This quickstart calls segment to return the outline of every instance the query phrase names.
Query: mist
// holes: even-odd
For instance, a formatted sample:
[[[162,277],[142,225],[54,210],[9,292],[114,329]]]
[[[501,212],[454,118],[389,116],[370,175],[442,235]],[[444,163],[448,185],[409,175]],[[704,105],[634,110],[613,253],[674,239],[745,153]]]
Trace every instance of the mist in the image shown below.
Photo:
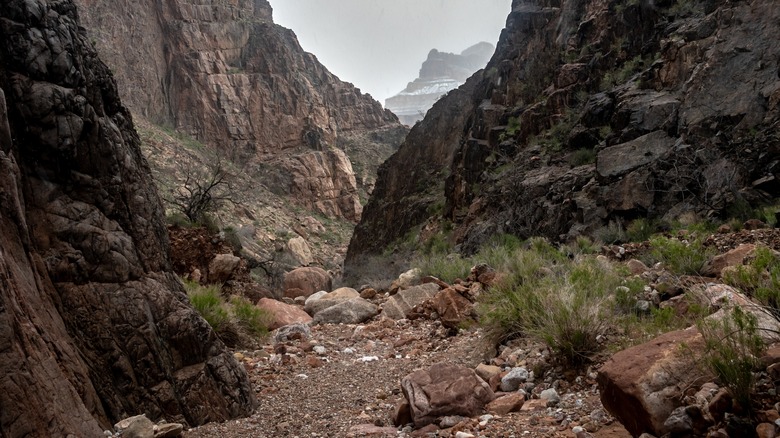
[[[458,53],[481,41],[496,44],[511,9],[511,0],[394,0],[390,2],[383,0],[269,0],[274,9],[274,21],[296,33],[304,50],[313,53],[327,68],[341,79],[352,83],[384,104],[385,99],[396,94],[417,77],[419,70],[429,51],[434,48],[440,51]]]

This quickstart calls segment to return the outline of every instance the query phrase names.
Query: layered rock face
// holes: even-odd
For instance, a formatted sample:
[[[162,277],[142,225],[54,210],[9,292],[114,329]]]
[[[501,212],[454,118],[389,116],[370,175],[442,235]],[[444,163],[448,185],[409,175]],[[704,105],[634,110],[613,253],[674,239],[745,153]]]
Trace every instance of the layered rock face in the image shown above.
[[[441,96],[460,86],[475,72],[485,66],[496,48],[491,44],[483,42],[464,50],[461,54],[441,52],[435,49],[431,50],[420,71],[419,77],[412,82],[402,91],[397,95],[386,100],[386,108],[398,116],[402,123],[410,126],[423,118],[426,113]]]
[[[80,24],[72,1],[10,0],[0,5],[0,278],[0,436],[98,436],[118,419],[139,413],[193,425],[249,414],[255,401],[245,372],[190,304],[171,268],[161,206],[128,111],[121,104],[111,72],[98,58]]]
[[[451,239],[468,253],[498,232],[522,236],[543,235],[557,240],[595,231],[611,222],[625,223],[639,216],[675,220],[682,215],[722,216],[780,195],[777,177],[780,147],[776,127],[780,119],[780,76],[777,57],[780,41],[774,31],[780,12],[771,0],[742,2],[712,1],[705,2],[586,0],[517,0],[513,8],[495,54],[485,70],[439,101],[410,133],[401,149],[381,167],[376,189],[352,240],[346,264],[355,266],[363,254],[373,253],[427,221],[431,228],[450,220],[456,227]],[[432,208],[446,198],[444,209]]]
[[[249,163],[245,171],[261,178],[264,165],[280,157],[318,155],[309,163],[316,167],[304,170],[313,174],[328,174],[335,169],[316,198],[306,182],[289,175],[300,173],[299,160],[282,160],[273,164],[282,166],[286,185],[279,190],[287,194],[307,196],[299,199],[308,206],[324,201],[320,213],[354,219],[360,214],[353,205],[359,203],[358,189],[337,155],[323,152],[339,143],[339,139],[352,133],[397,128],[399,124],[395,116],[351,84],[342,82],[301,48],[293,32],[273,24],[271,7],[266,0],[180,0],[161,2],[150,0],[117,3],[76,0],[86,28],[101,53],[117,75],[121,94],[135,114],[140,114],[156,124],[171,126],[243,163]],[[333,192],[327,187],[336,185],[337,191],[332,198],[321,198]]]

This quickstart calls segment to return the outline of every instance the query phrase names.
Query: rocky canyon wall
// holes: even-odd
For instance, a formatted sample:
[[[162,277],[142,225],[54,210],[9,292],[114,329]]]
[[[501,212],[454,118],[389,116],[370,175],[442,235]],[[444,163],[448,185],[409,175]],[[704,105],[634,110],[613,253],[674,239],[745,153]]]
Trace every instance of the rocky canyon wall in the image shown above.
[[[128,111],[122,106],[111,71],[100,61],[78,20],[75,5],[70,0],[7,0],[0,5],[0,285],[0,436],[100,436],[117,420],[135,413],[194,425],[249,414],[255,402],[245,372],[190,304],[170,266],[163,212]]]
[[[347,259],[348,268],[413,230],[455,229],[447,238],[465,252],[472,251],[496,233],[510,233],[523,237],[542,235],[559,241],[594,232],[610,224],[620,227],[639,217],[672,221],[690,213],[700,218],[729,216],[764,202],[772,202],[780,193],[777,182],[780,147],[777,130],[780,119],[780,39],[776,34],[780,13],[772,0],[731,1],[515,0],[495,54],[485,70],[471,78],[466,85],[444,97],[411,132],[398,152],[382,166],[377,186],[352,239]]]
[[[263,173],[258,166],[272,162],[282,166],[287,175],[310,173],[333,176],[324,184],[339,186],[335,192],[325,187],[319,193],[337,193],[338,197],[325,200],[313,197],[299,198],[302,204],[325,214],[356,220],[361,211],[352,207],[358,202],[358,188],[343,171],[347,170],[328,149],[337,147],[342,137],[375,130],[397,129],[400,125],[395,116],[351,84],[340,81],[300,46],[294,33],[273,23],[271,6],[264,0],[194,0],[114,2],[76,0],[86,28],[99,51],[116,73],[121,94],[132,111],[159,125],[169,126],[247,165],[246,172],[263,181]],[[276,190],[287,196],[315,193],[308,185],[319,182],[289,176],[289,185]],[[324,164],[316,169],[300,169],[301,161]],[[322,203],[346,208],[317,208]],[[300,154],[304,159],[286,159]],[[313,154],[317,156],[315,160],[304,158]]]

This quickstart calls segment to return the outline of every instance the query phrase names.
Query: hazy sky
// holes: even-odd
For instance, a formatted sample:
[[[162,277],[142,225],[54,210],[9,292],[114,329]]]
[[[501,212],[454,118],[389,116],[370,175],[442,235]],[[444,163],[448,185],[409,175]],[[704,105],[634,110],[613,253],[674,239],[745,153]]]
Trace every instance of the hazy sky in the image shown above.
[[[495,45],[511,8],[511,0],[269,0],[273,7],[275,22],[294,31],[304,49],[316,55],[327,68],[341,79],[352,83],[384,104],[384,99],[398,93],[417,77],[422,63],[431,49],[457,53],[478,42],[485,41]]]

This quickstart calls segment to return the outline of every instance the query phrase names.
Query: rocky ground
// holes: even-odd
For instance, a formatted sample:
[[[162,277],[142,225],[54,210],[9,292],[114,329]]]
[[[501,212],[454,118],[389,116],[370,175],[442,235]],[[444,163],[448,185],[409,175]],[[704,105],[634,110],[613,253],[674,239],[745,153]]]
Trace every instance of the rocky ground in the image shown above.
[[[262,350],[235,352],[249,373],[259,404],[255,414],[248,418],[220,424],[210,424],[185,432],[186,437],[210,438],[255,437],[293,437],[430,436],[413,431],[411,427],[397,428],[392,425],[396,407],[403,399],[400,382],[402,378],[416,369],[440,362],[460,364],[474,368],[492,353],[480,330],[475,328],[451,337],[438,321],[381,319],[362,325],[321,325],[312,327],[309,336],[276,344],[272,338]],[[580,425],[602,437],[630,437],[628,433],[604,411],[599,400],[593,371],[570,382],[556,379],[537,383],[533,392],[538,393],[549,387],[558,388],[561,400],[550,408],[539,402],[527,402],[520,412],[471,418],[454,418],[452,427],[436,431],[434,436],[455,436],[459,432],[485,437],[574,437],[572,429]],[[518,348],[527,351],[539,351],[533,346],[526,345]]]
[[[382,314],[362,324],[293,325],[276,331],[253,348],[235,350],[234,354],[247,370],[259,403],[253,416],[224,423],[212,423],[185,432],[186,437],[210,438],[253,437],[409,437],[422,436],[459,437],[628,437],[632,435],[602,406],[596,381],[598,372],[611,354],[605,354],[583,369],[568,369],[554,364],[545,346],[526,339],[514,340],[496,349],[479,326],[455,332],[430,314],[431,308],[413,307],[410,319],[394,320]],[[475,370],[501,396],[500,380],[483,376],[488,368],[505,371],[520,366],[532,371],[532,377],[519,387],[528,395],[519,410],[505,413],[490,406],[481,414],[470,417],[449,417],[434,426],[415,428],[399,420],[399,408],[405,400],[401,380],[416,370],[427,369],[436,363],[454,364]],[[733,232],[723,229],[708,238],[706,244],[723,253],[745,244],[762,244],[778,250],[780,230],[758,229]],[[604,254],[625,260],[647,251],[646,243],[604,247]],[[374,304],[384,307],[388,315],[386,294],[372,294],[366,297]],[[771,396],[760,403],[772,410]],[[628,346],[644,340],[626,340]],[[542,370],[542,376],[533,376],[534,370]],[[771,384],[761,394],[771,394]],[[479,284],[465,282],[466,287]]]

